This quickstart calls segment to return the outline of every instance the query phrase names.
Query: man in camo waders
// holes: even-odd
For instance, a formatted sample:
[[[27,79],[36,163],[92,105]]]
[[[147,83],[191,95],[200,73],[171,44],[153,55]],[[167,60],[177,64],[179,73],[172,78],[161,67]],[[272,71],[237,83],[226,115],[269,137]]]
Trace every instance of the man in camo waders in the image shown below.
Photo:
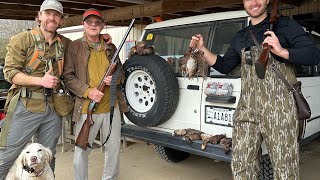
[[[299,165],[298,144],[297,140],[298,134],[298,123],[295,103],[293,97],[278,76],[272,70],[268,65],[264,79],[260,79],[257,75],[254,64],[258,59],[260,55],[258,48],[253,41],[249,31],[252,31],[259,44],[268,43],[271,47],[271,60],[275,63],[277,68],[283,73],[290,83],[294,83],[297,81],[294,73],[293,64],[312,65],[318,64],[320,60],[320,53],[303,29],[298,23],[288,17],[280,16],[277,21],[272,31],[268,31],[270,18],[266,10],[270,0],[243,0],[244,8],[251,18],[250,25],[236,34],[232,41],[230,46],[223,57],[212,53],[203,46],[203,39],[200,34],[193,36],[189,46],[193,46],[197,43],[197,49],[203,51],[205,60],[215,69],[224,74],[228,73],[241,63],[241,97],[234,116],[234,123],[232,139],[233,141],[233,150],[231,166],[233,174],[233,178],[238,180],[254,180],[258,179],[258,173],[260,169],[261,145],[263,139],[266,143],[267,149],[270,156],[273,168],[274,179],[280,179],[284,180],[293,179],[299,179]]]

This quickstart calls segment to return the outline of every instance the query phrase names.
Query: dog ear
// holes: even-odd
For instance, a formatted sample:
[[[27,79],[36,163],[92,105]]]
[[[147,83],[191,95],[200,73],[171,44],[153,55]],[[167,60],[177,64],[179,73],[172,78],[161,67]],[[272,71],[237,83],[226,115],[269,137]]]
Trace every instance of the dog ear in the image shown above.
[[[45,158],[48,163],[50,164],[53,157],[52,152],[49,148],[44,147],[45,154]]]
[[[20,154],[18,157],[18,158],[22,165],[23,166],[27,165],[26,154],[26,150],[24,149]]]

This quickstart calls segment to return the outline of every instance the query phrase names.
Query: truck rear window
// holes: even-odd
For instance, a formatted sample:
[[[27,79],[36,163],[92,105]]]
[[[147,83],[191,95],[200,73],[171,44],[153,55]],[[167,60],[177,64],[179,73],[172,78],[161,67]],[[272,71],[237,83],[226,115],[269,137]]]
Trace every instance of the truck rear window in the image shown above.
[[[242,29],[246,26],[246,18],[239,18],[241,19],[224,20],[212,22],[208,22],[195,24],[170,27],[156,29],[152,29],[146,30],[142,39],[146,44],[154,47],[156,52],[168,62],[172,67],[177,76],[181,76],[181,73],[179,71],[179,60],[185,53],[188,50],[190,42],[192,36],[196,34],[201,34],[204,39],[204,43],[208,49],[215,53],[222,55],[226,52],[227,49],[230,45],[232,38],[236,32]],[[226,76],[218,72],[211,68],[208,72],[209,72],[208,76]],[[240,72],[238,67],[234,71],[226,75],[230,75],[240,77]]]
[[[143,41],[146,41],[147,45],[151,45],[155,47],[155,51],[169,63],[172,67],[177,75],[179,75],[179,61],[178,63],[179,58],[183,56],[188,49],[190,42],[192,36],[200,33],[204,37],[205,41],[208,39],[210,28],[210,24],[206,23],[202,23],[202,24],[182,26],[148,30],[145,33],[145,37],[143,37]]]

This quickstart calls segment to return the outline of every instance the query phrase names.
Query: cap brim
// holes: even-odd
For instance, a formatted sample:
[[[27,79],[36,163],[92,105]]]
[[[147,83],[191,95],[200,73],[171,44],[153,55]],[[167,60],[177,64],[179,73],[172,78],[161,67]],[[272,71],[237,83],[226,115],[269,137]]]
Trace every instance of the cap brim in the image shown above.
[[[58,12],[63,15],[63,12],[57,9],[53,8],[46,8],[48,9],[43,9],[40,11],[50,10],[54,10]]]
[[[93,16],[97,17],[103,21],[104,23],[104,19],[103,18],[99,16],[94,14],[89,14],[91,15],[87,15],[87,16],[83,18],[83,21],[85,21],[85,19],[91,16]]]

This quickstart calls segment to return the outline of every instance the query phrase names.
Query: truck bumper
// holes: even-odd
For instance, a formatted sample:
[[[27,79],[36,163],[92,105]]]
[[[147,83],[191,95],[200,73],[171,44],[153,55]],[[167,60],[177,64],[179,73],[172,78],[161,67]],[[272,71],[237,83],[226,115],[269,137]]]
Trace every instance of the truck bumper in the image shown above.
[[[231,158],[232,150],[226,154],[223,149],[221,145],[208,144],[204,150],[201,150],[201,140],[196,140],[190,143],[182,139],[181,137],[173,136],[170,133],[158,131],[153,129],[140,127],[133,125],[123,124],[121,130],[122,136],[134,138],[158,145],[186,152],[193,154],[202,156],[218,160],[227,162],[231,162]]]

